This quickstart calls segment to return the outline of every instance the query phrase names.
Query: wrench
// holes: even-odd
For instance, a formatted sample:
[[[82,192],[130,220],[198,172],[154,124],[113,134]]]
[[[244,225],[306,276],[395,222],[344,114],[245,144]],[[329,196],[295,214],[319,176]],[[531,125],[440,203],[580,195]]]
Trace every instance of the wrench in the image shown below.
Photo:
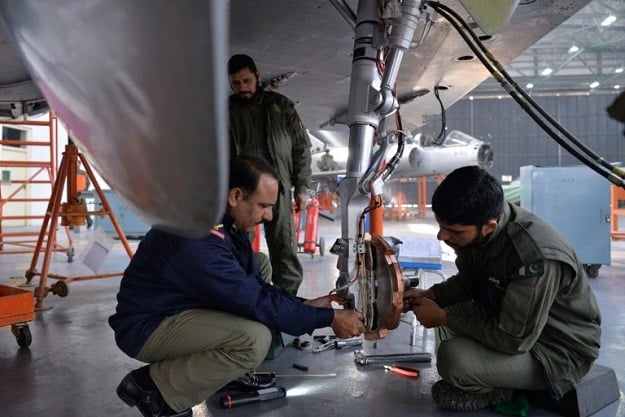
[[[367,355],[362,351],[358,350],[354,352],[354,362],[358,365],[383,364],[402,362],[431,362],[431,354],[427,352],[399,354],[375,355]]]
[[[331,340],[318,346],[313,349],[313,353],[317,353],[332,349],[341,349],[347,347],[355,346],[359,346],[363,343],[361,338],[353,338],[349,339],[337,339]]]
[[[322,344],[314,348],[313,349],[313,353],[317,353],[332,349],[333,349],[337,346],[335,346],[335,341],[333,340]]]

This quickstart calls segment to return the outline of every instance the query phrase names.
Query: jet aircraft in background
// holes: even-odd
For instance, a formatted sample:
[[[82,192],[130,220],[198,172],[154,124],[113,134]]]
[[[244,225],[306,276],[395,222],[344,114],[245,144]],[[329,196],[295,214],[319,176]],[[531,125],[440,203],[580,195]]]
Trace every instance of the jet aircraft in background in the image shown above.
[[[405,146],[402,157],[392,175],[392,179],[401,178],[413,178],[427,176],[446,175],[457,168],[468,165],[477,165],[487,169],[493,164],[494,154],[491,144],[456,130],[451,130],[439,144],[431,137],[417,133]],[[345,176],[348,154],[348,147],[327,147],[321,151],[317,150],[312,157],[312,166],[313,178],[319,181],[336,179],[337,176]],[[398,147],[394,144],[387,153],[386,162],[388,163]]]

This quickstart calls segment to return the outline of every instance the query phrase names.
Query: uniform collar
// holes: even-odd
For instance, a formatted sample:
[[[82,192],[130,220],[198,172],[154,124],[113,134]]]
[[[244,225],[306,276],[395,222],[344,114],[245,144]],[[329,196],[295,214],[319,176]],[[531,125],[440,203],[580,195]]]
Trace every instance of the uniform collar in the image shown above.
[[[496,239],[502,232],[510,220],[511,214],[511,209],[508,202],[504,202],[504,208],[503,212],[497,221],[497,226],[494,232],[484,241],[483,246],[485,246]]]

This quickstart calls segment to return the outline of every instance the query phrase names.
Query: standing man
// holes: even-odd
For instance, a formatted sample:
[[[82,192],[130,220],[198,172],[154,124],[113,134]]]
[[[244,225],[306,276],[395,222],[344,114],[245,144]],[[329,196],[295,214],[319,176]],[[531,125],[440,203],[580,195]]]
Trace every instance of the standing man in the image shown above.
[[[296,210],[304,209],[307,202],[307,190],[310,186],[311,166],[310,140],[291,100],[280,94],[264,90],[259,84],[259,73],[253,59],[246,55],[233,55],[228,61],[228,70],[230,83],[233,93],[229,99],[231,155],[253,155],[269,162],[278,171],[280,183],[279,197],[274,209],[273,219],[263,222],[272,269],[272,282],[295,296],[303,278],[303,271],[297,255],[297,246],[294,222],[292,212],[293,208],[291,190],[293,186]]]
[[[338,338],[348,338],[360,335],[364,330],[362,315],[354,310],[332,308],[329,296],[306,300],[291,295],[276,286],[266,283],[260,275],[248,234],[260,221],[270,221],[279,190],[278,174],[265,160],[245,156],[231,162],[229,188],[223,222],[201,239],[188,239],[155,229],[150,230],[140,244],[121,281],[116,312],[109,319],[118,345],[128,356],[149,364],[127,374],[117,388],[117,394],[126,404],[137,407],[145,417],[192,416],[191,406],[204,401],[223,386],[257,367],[267,355],[271,340],[271,330],[297,335],[311,333],[315,329],[331,326]]]
[[[432,386],[432,396],[440,408],[458,411],[471,411],[500,404],[511,398],[514,390],[548,390],[557,400],[574,387],[576,382],[589,371],[599,352],[600,342],[600,312],[582,265],[574,251],[553,227],[532,213],[504,201],[502,188],[495,178],[477,166],[468,166],[452,171],[436,189],[432,199],[432,208],[439,226],[438,237],[455,250],[458,273],[445,281],[428,289],[411,289],[404,294],[404,309],[411,309],[426,328],[437,327],[437,336],[441,342],[437,351],[437,369],[442,379]]]

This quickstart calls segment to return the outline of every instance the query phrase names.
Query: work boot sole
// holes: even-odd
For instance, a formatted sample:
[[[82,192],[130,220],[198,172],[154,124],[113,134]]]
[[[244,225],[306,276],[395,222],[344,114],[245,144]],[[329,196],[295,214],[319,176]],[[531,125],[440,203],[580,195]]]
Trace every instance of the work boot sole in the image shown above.
[[[495,389],[489,393],[481,394],[471,393],[461,390],[442,380],[440,380],[433,385],[431,391],[432,397],[439,407],[446,410],[466,412],[474,411],[501,404],[511,399],[514,391],[510,389]]]

